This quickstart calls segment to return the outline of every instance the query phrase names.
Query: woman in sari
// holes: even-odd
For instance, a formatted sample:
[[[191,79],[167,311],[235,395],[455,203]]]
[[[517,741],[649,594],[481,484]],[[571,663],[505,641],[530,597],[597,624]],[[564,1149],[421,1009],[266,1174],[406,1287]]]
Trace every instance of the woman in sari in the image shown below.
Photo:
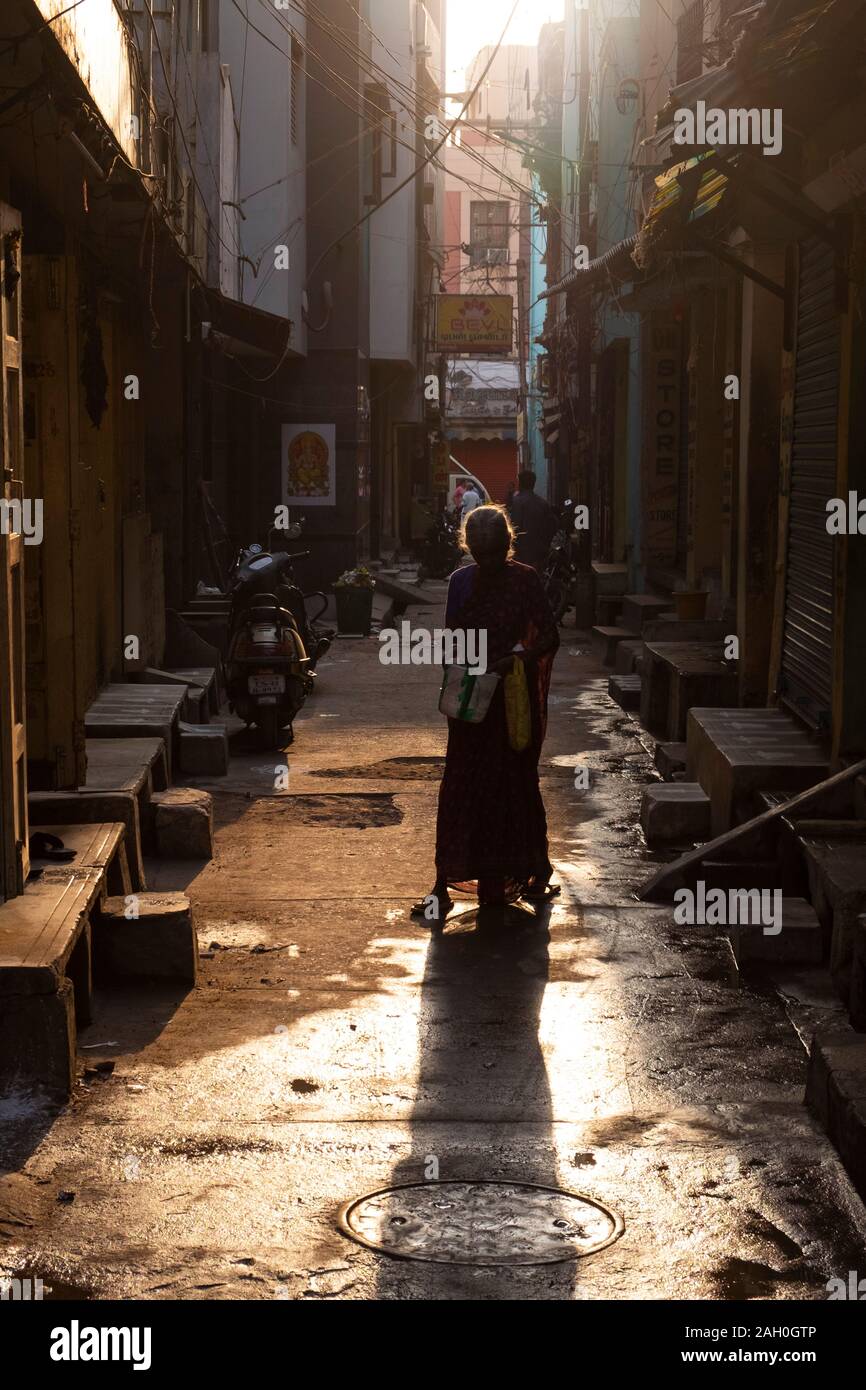
[[[516,651],[525,665],[531,715],[531,735],[528,746],[517,752],[510,745],[503,682],[499,681],[484,720],[475,724],[449,718],[446,763],[439,796],[436,847],[436,881],[430,896],[412,910],[440,924],[453,905],[448,887],[477,892],[480,904],[501,904],[522,897],[541,901],[559,891],[549,885],[553,870],[548,855],[546,818],[539,785],[538,764],[546,729],[547,701],[552,662],[560,641],[556,624],[536,570],[512,560],[514,531],[503,507],[487,505],[474,509],[465,520],[461,542],[475,562],[459,568],[450,578],[445,625],[453,631],[487,631],[487,669],[503,677],[511,672]]]

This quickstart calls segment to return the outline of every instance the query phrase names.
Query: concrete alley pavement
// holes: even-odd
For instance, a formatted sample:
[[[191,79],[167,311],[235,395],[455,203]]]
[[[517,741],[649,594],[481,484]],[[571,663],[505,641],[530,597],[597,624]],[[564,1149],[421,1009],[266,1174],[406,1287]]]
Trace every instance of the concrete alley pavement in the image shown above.
[[[192,993],[131,991],[98,997],[95,1021],[79,1038],[88,1073],[69,1108],[59,1112],[29,1096],[6,1097],[0,1106],[0,1266],[41,1276],[60,1295],[157,1299],[507,1299],[826,1298],[827,1281],[864,1265],[864,1212],[830,1145],[803,1107],[805,1049],[775,992],[739,984],[727,943],[707,929],[674,927],[671,909],[640,905],[631,893],[653,864],[636,825],[641,786],[654,775],[636,724],[607,698],[605,677],[578,634],[566,627],[554,668],[549,736],[542,757],[542,784],[562,898],[540,914],[515,906],[498,929],[462,901],[438,938],[407,911],[431,886],[436,797],[445,744],[435,669],[381,666],[377,640],[338,641],[321,667],[318,690],[296,723],[287,792],[273,792],[275,759],[236,739],[231,776],[211,785],[217,810],[217,857],[182,880],[166,865],[150,887],[186,887],[194,906],[201,955],[199,984]],[[519,1179],[588,1193],[622,1214],[626,1232],[615,1245],[577,1262],[524,1267],[474,1267],[397,1260],[354,1244],[337,1230],[340,1205],[389,1184],[423,1182],[433,1158],[441,1178]],[[575,791],[573,766],[590,767],[591,790]],[[439,621],[430,609],[412,611],[412,622]]]

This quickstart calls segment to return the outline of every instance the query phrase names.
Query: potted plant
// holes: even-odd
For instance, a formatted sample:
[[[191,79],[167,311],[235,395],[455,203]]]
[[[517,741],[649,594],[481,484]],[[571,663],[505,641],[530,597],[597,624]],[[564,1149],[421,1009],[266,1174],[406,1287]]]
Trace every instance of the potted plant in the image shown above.
[[[368,636],[371,628],[373,595],[375,582],[367,567],[360,566],[343,572],[333,584],[336,602],[338,632],[343,635],[357,635]]]

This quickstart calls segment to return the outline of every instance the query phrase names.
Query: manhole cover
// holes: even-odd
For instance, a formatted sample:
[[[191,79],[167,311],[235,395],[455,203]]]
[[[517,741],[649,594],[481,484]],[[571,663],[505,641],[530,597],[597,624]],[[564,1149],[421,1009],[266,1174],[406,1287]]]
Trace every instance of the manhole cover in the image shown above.
[[[421,1183],[380,1190],[347,1204],[339,1213],[342,1232],[365,1246],[396,1257],[441,1263],[480,1265],[528,1265],[574,1260],[603,1249],[624,1233],[623,1218],[602,1203],[586,1195],[528,1183],[497,1181],[451,1181]]]

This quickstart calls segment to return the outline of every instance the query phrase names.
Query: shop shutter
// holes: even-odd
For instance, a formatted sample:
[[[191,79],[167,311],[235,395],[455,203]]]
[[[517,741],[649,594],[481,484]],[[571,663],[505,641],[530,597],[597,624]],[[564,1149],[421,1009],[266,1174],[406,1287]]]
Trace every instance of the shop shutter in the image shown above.
[[[801,244],[798,302],[784,621],[779,693],[784,703],[817,730],[830,727],[832,692],[834,577],[834,538],[828,534],[826,504],[836,493],[837,418],[840,350],[840,320],[837,308],[834,257],[831,247],[822,240],[810,239]]]

